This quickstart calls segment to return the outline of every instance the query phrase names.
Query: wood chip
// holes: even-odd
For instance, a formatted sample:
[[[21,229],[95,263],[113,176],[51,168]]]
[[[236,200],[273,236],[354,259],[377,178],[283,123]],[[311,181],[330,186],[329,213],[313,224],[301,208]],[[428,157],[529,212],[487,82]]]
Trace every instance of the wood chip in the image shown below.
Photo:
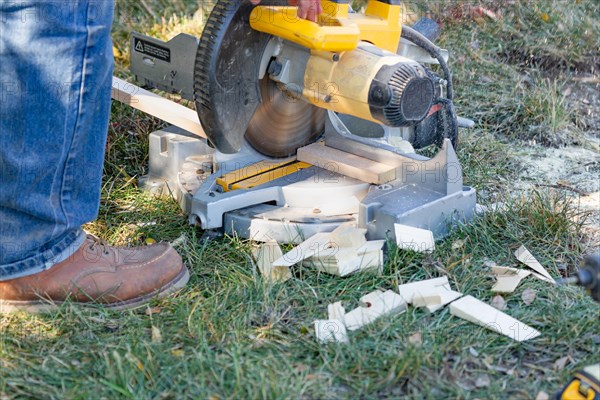
[[[408,338],[408,341],[410,344],[417,345],[417,346],[422,344],[422,336],[420,332],[416,332]]]
[[[155,326],[152,326],[151,331],[151,339],[153,343],[161,343],[162,341],[162,336],[161,332],[159,328]]]
[[[257,265],[262,276],[275,282],[284,282],[291,278],[292,276],[291,272],[288,266],[274,266],[274,262],[282,257],[283,254],[279,245],[276,241],[272,240],[260,245],[254,253]]]
[[[515,253],[516,258],[521,262],[526,265],[530,268],[534,270],[539,276],[544,277],[540,279],[542,279],[551,283],[556,284],[556,282],[548,272],[539,262],[529,251],[525,246],[521,246]]]
[[[477,379],[475,383],[476,387],[481,388],[487,387],[489,386],[491,382],[489,376],[485,375],[480,375]]]
[[[570,359],[569,355],[556,360],[553,365],[554,369],[558,371],[559,371],[563,370],[566,366]]]
[[[318,320],[314,321],[316,338],[319,343],[328,343],[332,342],[347,343],[349,342],[346,328],[342,322],[336,319],[332,320]]]
[[[535,400],[549,400],[550,398],[550,397],[547,392],[541,391],[536,395],[536,396]]]
[[[495,266],[491,268],[496,277],[497,281],[495,285],[490,289],[494,292],[503,293],[510,293],[514,292],[522,280],[532,274],[532,272],[527,270],[505,267]]]
[[[328,319],[331,320],[338,320],[344,323],[344,316],[346,312],[341,302],[335,302],[337,303],[329,304],[328,307]]]

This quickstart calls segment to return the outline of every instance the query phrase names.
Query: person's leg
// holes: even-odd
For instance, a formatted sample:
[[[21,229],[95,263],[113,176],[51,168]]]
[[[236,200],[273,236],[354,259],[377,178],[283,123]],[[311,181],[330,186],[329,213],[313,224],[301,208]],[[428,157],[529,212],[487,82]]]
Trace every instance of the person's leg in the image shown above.
[[[98,299],[106,288],[121,287],[111,299],[102,299],[104,303],[138,300],[158,291],[177,277],[181,284],[185,270],[178,255],[168,246],[136,250],[132,253],[96,244],[93,239],[87,239],[80,227],[97,216],[99,202],[103,159],[110,109],[110,97],[113,63],[110,33],[114,3],[108,0],[86,1],[19,0],[0,3],[0,309],[3,303],[24,301],[30,305],[34,295],[60,301],[73,292],[73,288],[87,288],[83,296],[73,296],[80,301],[90,298]],[[102,272],[98,278],[89,279],[90,265]],[[172,264],[172,269],[165,268],[162,272],[157,269],[165,260]],[[143,285],[134,286],[122,281],[135,278]],[[147,274],[144,278],[135,277],[141,273]]]
[[[0,63],[0,78],[2,87],[0,104],[0,281],[39,272],[66,258],[82,244],[85,236],[79,227],[97,216],[103,159],[110,109],[110,93],[113,64],[110,30],[113,10],[111,1],[30,1],[1,2]]]

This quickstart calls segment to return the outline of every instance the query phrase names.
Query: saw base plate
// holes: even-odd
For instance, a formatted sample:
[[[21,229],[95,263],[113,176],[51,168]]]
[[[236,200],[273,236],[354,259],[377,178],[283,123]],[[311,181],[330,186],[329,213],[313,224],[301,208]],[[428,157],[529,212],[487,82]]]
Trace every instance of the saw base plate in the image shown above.
[[[366,157],[403,157],[411,174],[384,185],[372,185],[312,166],[292,175],[282,177],[253,188],[223,192],[216,181],[222,176],[264,160],[263,156],[246,143],[239,154],[225,154],[214,151],[202,140],[178,129],[170,128],[150,134],[150,175],[140,182],[150,191],[174,194],[189,217],[190,223],[206,229],[221,229],[229,234],[259,241],[274,239],[281,243],[298,243],[316,233],[331,231],[344,222],[357,221],[358,226],[368,229],[367,238],[371,240],[395,238],[394,224],[403,224],[431,230],[437,238],[446,235],[454,224],[470,220],[475,214],[476,194],[474,189],[463,186],[461,168],[450,141],[446,141],[441,152],[431,160],[413,153],[402,155],[391,151],[389,145],[380,145],[372,139],[368,145],[365,138],[351,137],[348,127],[344,126],[336,115],[328,113],[324,137],[327,145],[342,149],[349,148]]]

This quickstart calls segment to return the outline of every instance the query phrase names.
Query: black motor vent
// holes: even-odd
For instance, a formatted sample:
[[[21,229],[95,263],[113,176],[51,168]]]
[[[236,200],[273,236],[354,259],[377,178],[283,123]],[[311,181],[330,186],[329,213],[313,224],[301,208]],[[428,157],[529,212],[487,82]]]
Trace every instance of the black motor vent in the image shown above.
[[[422,66],[412,63],[401,63],[395,65],[385,66],[380,69],[372,83],[369,92],[369,103],[372,116],[387,126],[396,127],[406,127],[416,125],[426,117],[435,99],[435,86],[430,76]]]

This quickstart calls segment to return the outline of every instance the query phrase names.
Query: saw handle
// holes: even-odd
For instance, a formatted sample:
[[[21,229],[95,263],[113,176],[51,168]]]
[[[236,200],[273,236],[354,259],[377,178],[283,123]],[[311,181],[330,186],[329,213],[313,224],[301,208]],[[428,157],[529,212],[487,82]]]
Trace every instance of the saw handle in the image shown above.
[[[254,8],[250,16],[250,25],[255,30],[279,37],[312,50],[336,52],[348,51],[356,48],[361,40],[369,42],[380,48],[396,53],[399,44],[402,27],[400,23],[401,6],[393,1],[370,0],[365,11],[365,15],[350,13],[348,3],[323,0],[321,4],[323,12],[317,17],[316,22],[301,18],[300,9],[296,7],[284,6],[258,6]]]

